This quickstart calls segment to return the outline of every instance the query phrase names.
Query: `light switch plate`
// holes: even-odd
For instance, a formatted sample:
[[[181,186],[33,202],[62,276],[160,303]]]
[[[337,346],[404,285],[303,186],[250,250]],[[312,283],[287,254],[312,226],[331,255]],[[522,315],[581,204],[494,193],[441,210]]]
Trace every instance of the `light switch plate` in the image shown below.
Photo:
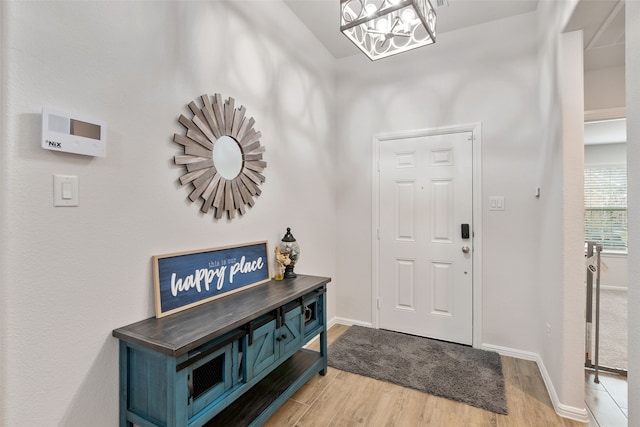
[[[71,207],[79,205],[78,200],[79,196],[78,191],[78,177],[76,176],[54,174],[53,185],[53,205],[56,207]]]
[[[504,211],[505,209],[505,203],[504,196],[493,196],[489,197],[489,210],[492,211]]]

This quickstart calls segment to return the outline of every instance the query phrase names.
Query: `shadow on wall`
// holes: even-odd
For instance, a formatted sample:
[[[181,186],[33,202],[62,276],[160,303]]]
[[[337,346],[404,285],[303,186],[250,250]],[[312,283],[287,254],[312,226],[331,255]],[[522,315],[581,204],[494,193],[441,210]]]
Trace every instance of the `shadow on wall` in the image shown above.
[[[284,4],[244,4],[240,2],[208,3],[201,8],[179,2],[172,6],[182,19],[175,25],[182,25],[177,33],[177,51],[182,59],[178,75],[194,76],[187,89],[198,91],[185,98],[185,103],[203,94],[221,93],[223,97],[232,96],[256,121],[256,129],[262,133],[262,140],[267,149],[265,159],[269,164],[268,171],[287,171],[291,165],[314,163],[318,165],[302,177],[287,178],[271,173],[265,186],[287,187],[291,193],[301,194],[313,182],[332,182],[334,135],[333,100],[331,70],[332,59],[317,40],[311,40],[312,35],[304,33],[302,25]],[[193,63],[200,64],[195,70]]]
[[[59,425],[69,427],[84,427],[89,426],[93,427],[112,426],[118,424],[118,416],[119,398],[118,394],[119,386],[118,359],[119,355],[118,346],[118,340],[110,336],[106,340],[79,387],[77,387],[76,392]],[[103,384],[97,388],[96,384]]]

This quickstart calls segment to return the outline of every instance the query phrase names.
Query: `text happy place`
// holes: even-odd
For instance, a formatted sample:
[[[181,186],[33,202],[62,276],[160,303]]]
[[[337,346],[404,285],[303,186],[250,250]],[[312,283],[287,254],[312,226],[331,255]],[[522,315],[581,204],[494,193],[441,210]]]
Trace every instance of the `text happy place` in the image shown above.
[[[183,292],[188,292],[194,288],[200,293],[204,290],[209,291],[212,284],[215,282],[215,286],[218,291],[224,288],[227,270],[229,272],[228,279],[228,283],[232,284],[235,276],[238,274],[245,274],[261,270],[264,266],[263,258],[259,257],[252,261],[247,261],[243,255],[239,262],[227,263],[221,263],[217,261],[209,263],[209,268],[203,268],[195,270],[194,273],[182,278],[176,279],[176,273],[171,273],[171,293],[174,297]]]

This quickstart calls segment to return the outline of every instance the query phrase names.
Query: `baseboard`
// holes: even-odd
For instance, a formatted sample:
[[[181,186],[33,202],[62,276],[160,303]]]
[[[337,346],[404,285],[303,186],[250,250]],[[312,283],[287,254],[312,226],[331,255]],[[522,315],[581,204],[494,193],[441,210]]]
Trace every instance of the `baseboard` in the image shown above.
[[[497,352],[502,355],[522,359],[536,362],[541,374],[555,411],[559,416],[585,423],[590,422],[586,408],[571,407],[560,402],[556,391],[546,368],[542,360],[538,354],[510,348],[487,344],[482,344],[481,349]]]
[[[340,324],[350,326],[354,326],[354,325],[372,328],[373,324],[369,322],[364,322],[351,319],[344,318],[338,317],[333,317],[328,323],[328,327],[330,327],[334,325],[335,324]]]
[[[499,353],[501,355],[512,357],[525,360],[534,361],[538,364],[539,357],[536,353],[523,351],[521,350],[515,349],[483,343],[481,346],[482,349]]]
[[[557,414],[565,418],[571,419],[580,422],[585,423],[589,423],[589,416],[588,412],[586,408],[578,408],[563,404],[558,402],[554,402],[554,407]]]

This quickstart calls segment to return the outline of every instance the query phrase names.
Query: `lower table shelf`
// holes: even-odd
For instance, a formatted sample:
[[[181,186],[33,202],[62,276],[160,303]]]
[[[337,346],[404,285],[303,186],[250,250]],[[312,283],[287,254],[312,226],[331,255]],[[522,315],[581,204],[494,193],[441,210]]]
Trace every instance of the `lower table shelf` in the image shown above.
[[[208,427],[225,426],[248,426],[261,425],[292,395],[314,375],[324,370],[323,359],[317,352],[308,351],[303,349],[297,352],[214,418],[204,425]]]

